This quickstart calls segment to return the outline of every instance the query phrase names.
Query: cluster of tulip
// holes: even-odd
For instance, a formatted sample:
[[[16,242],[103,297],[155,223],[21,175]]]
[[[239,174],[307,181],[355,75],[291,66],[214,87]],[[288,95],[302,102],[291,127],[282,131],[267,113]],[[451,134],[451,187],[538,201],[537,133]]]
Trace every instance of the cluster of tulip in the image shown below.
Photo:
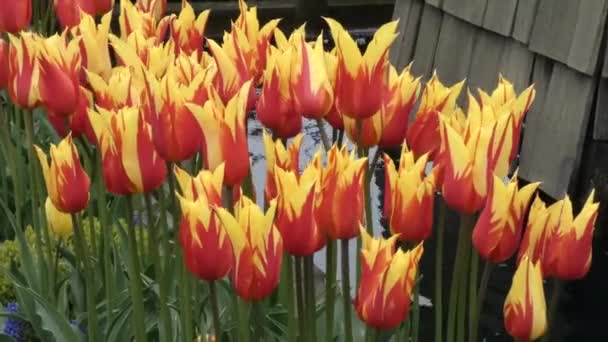
[[[363,55],[351,35],[337,21],[326,19],[336,48],[326,52],[321,34],[314,42],[306,42],[304,25],[286,37],[275,19],[260,27],[255,9],[240,1],[240,14],[220,43],[204,37],[209,11],[197,15],[185,0],[180,15],[164,16],[166,0],[120,1],[120,35],[110,33],[112,1],[55,0],[55,12],[64,31],[46,38],[24,30],[31,15],[30,1],[16,1],[0,5],[0,31],[9,32],[10,44],[0,39],[0,89],[6,87],[14,105],[26,111],[43,106],[50,122],[63,140],[50,148],[50,165],[44,152],[36,146],[48,194],[45,206],[49,229],[64,237],[74,230],[85,275],[89,264],[77,215],[88,206],[91,181],[81,164],[74,138],[82,135],[99,151],[101,172],[107,191],[115,195],[145,194],[146,200],[168,180],[171,198],[181,209],[181,222],[175,225],[185,267],[195,276],[210,283],[216,337],[222,337],[215,283],[229,274],[234,291],[242,300],[255,303],[271,295],[283,279],[287,284],[290,340],[296,339],[295,324],[304,340],[313,340],[315,297],[312,293],[312,255],[326,246],[331,267],[337,239],[342,241],[342,271],[346,341],[352,341],[348,241],[361,236],[360,278],[353,305],[361,320],[376,330],[397,328],[409,315],[425,239],[431,237],[436,191],[441,193],[448,207],[463,214],[451,290],[447,335],[464,332],[464,315],[467,285],[471,290],[470,324],[476,324],[482,289],[477,300],[477,254],[495,264],[511,259],[519,247],[518,266],[503,310],[508,333],[521,340],[535,340],[547,329],[542,278],[577,279],[585,276],[591,264],[591,240],[598,207],[592,195],[575,218],[568,197],[548,207],[537,197],[528,210],[539,183],[519,187],[516,175],[505,185],[504,180],[516,156],[522,124],[536,94],[532,86],[518,95],[511,84],[501,76],[497,88],[490,94],[480,90],[477,98],[469,92],[467,114],[455,104],[465,82],[446,88],[435,75],[421,91],[421,80],[412,76],[409,67],[399,72],[388,62],[388,50],[396,36],[396,21],[380,26]],[[369,178],[377,160],[367,161],[370,147],[395,148],[403,145],[398,167],[387,154],[383,157],[386,181],[383,212],[393,235],[388,239],[373,239],[370,234],[373,224],[369,207]],[[254,201],[246,183],[251,181],[246,125],[246,113],[255,108],[258,120],[273,133],[263,133],[268,177],[264,189],[265,211]],[[344,131],[357,148],[353,150],[324,136],[325,154],[320,149],[301,171],[299,159],[303,118],[316,120],[323,134],[323,118],[337,131]],[[135,317],[134,332],[138,341],[146,341],[143,304],[135,229],[129,229],[129,277]],[[161,321],[170,326],[166,291],[161,282]],[[170,227],[152,237],[163,241],[162,251],[169,254]],[[91,294],[88,299],[90,327],[95,324],[95,299]],[[333,301],[328,303],[328,335],[333,337]],[[328,292],[333,292],[335,265],[327,273]],[[441,342],[443,316],[439,303],[436,327]],[[190,161],[196,175],[191,175],[177,164]],[[411,110],[420,101],[413,123],[408,125]],[[94,288],[92,276],[87,276],[87,288]],[[159,278],[167,270],[160,266],[155,272]],[[244,341],[249,333],[248,327],[239,333]],[[474,226],[466,219],[480,214]],[[468,332],[476,340],[476,328]],[[199,155],[204,167],[197,168]],[[181,191],[174,193],[176,180]],[[432,172],[425,172],[432,161]]]

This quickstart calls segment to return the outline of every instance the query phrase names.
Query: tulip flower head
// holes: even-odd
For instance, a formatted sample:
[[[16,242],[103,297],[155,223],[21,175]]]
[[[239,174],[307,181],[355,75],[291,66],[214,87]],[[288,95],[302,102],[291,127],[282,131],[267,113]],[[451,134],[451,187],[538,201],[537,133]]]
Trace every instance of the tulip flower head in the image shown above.
[[[8,77],[9,69],[9,47],[8,43],[4,40],[0,38],[0,91],[7,87],[8,83],[9,75]]]
[[[111,19],[113,14],[109,13],[102,17],[100,23],[96,24],[94,18],[88,15],[84,15],[78,25],[72,29],[72,34],[80,39],[81,61],[82,67],[86,69],[88,72],[96,74],[105,79],[109,76],[112,66],[109,52],[108,43]]]
[[[317,193],[316,188],[320,172],[320,163],[311,162],[299,178],[294,171],[286,171],[275,165],[275,174],[278,197],[276,224],[281,233],[286,251],[291,255],[300,256],[309,256],[324,246],[325,238],[324,234],[320,229],[315,218],[315,208]],[[320,152],[314,157],[320,159]]]
[[[506,186],[501,179],[495,176],[489,187],[486,203],[473,230],[472,241],[480,256],[494,263],[501,263],[510,258],[516,251],[521,239],[523,226],[531,198],[540,183],[531,183],[519,189],[517,182],[517,174],[515,174]]]
[[[59,211],[53,204],[50,198],[51,197],[47,197],[45,204],[45,213],[48,225],[50,229],[55,235],[61,239],[68,239],[73,233],[73,225],[72,218],[70,214]]]
[[[176,166],[174,168],[174,173],[181,190],[181,196],[188,200],[193,201],[197,200],[200,197],[204,197],[210,206],[222,206],[222,194],[223,180],[225,171],[224,164],[222,164],[212,171],[206,170],[201,170],[197,176],[190,176],[186,171]]]
[[[387,240],[381,239],[374,239],[361,227],[361,233],[363,245],[361,252],[361,277],[360,284],[354,304],[360,318],[368,325],[376,329],[391,329],[397,326],[407,318],[409,310],[412,292],[418,268],[418,264],[423,252],[422,244],[407,252],[401,250],[395,251],[396,235]]]
[[[364,148],[369,148],[378,144],[382,136],[384,127],[382,114],[379,112],[374,115],[365,119],[357,120],[347,116],[343,116],[343,121],[344,129],[349,139]]]
[[[6,32],[15,34],[24,29],[30,24],[32,17],[32,0],[16,0],[12,1],[2,1],[0,4],[0,33]]]
[[[388,69],[388,50],[396,37],[397,21],[390,22],[380,27],[374,35],[363,55],[362,55],[356,42],[344,28],[336,20],[325,18],[330,27],[337,49],[338,63],[335,90],[335,100],[338,111],[344,115],[356,119],[362,119],[370,117],[378,112],[382,105],[382,93],[386,86]]]
[[[539,263],[534,263],[525,255],[516,270],[514,275],[512,284],[505,301],[503,309],[504,317],[504,322],[507,332],[517,340],[526,341],[533,341],[544,335],[547,327],[546,308],[541,267]]]
[[[235,262],[231,275],[232,284],[238,296],[247,301],[259,301],[270,295],[278,285],[283,254],[283,242],[280,234],[274,223],[276,207],[276,201],[271,203],[268,211],[264,214],[260,208],[248,198],[243,195],[236,206],[234,215],[222,208],[215,209],[229,236],[232,244]]]
[[[47,110],[47,118],[59,136],[65,138],[70,132],[73,137],[78,137],[84,134],[88,141],[92,144],[96,144],[97,141],[92,127],[88,118],[88,110],[92,108],[93,104],[93,96],[91,92],[85,88],[81,86],[79,92],[80,90],[79,100],[75,112],[67,118],[55,114],[51,111]]]
[[[109,111],[98,107],[96,111],[89,110],[89,117],[101,149],[103,174],[107,189],[112,193],[119,195],[125,195],[152,191],[159,187],[164,182],[166,175],[166,165],[155,149],[152,139],[152,130],[150,126],[144,119],[139,110],[133,107],[125,107],[116,111]]]
[[[396,169],[394,163],[388,155],[384,155],[386,180],[385,187],[385,203],[384,213],[389,222],[390,229],[393,234],[398,234],[400,240],[409,241],[421,241],[426,239],[430,236],[432,231],[434,200],[434,178],[433,173],[425,177],[425,170],[429,155],[424,155],[414,162],[414,154],[404,145],[401,155],[399,170]]]
[[[67,42],[67,35],[60,36],[56,34],[41,41],[41,47],[39,56],[40,70],[40,78],[39,85],[40,97],[43,104],[47,109],[56,115],[63,117],[71,116],[76,110],[79,102],[80,90],[80,69],[81,65],[79,43],[77,39]]]
[[[77,213],[88,207],[90,180],[80,163],[77,150],[72,141],[71,135],[69,135],[57,145],[51,144],[50,153],[51,160],[50,165],[46,155],[37,145],[35,147],[42,169],[49,197],[56,208],[60,211],[66,213]]]
[[[292,50],[282,51],[273,49],[268,58],[268,62],[267,67],[264,73],[264,80],[261,94],[256,109],[257,119],[266,127],[272,130],[274,135],[280,138],[286,139],[297,135],[302,130],[302,117],[300,112],[296,111],[290,83],[291,71]]]
[[[12,102],[17,106],[26,109],[32,109],[37,107],[40,101],[39,90],[39,85],[40,69],[38,59],[40,47],[40,37],[32,33],[26,32],[17,37],[9,35],[10,42],[8,62],[8,92]]]
[[[62,28],[70,28],[78,25],[80,21],[83,12],[80,6],[80,0],[54,0],[54,8],[55,14]]]
[[[92,16],[103,15],[109,12],[113,9],[114,4],[114,0],[77,0],[78,4],[84,12]]]
[[[249,172],[249,156],[247,139],[245,127],[246,113],[246,103],[250,91],[251,82],[247,82],[242,86],[240,91],[225,105],[216,93],[212,91],[211,99],[207,101],[203,107],[192,104],[187,104],[187,108],[193,113],[203,131],[206,163],[207,168],[214,169],[222,163],[226,164],[226,172],[224,178],[226,184],[232,186],[239,185]]]
[[[164,41],[164,38],[169,27],[170,22],[174,17],[166,17],[159,20],[156,18],[154,14],[139,9],[129,0],[121,0],[120,5],[120,12],[119,19],[121,38],[125,40],[134,32],[138,32],[146,38],[155,38],[157,42]]]
[[[265,194],[265,198],[267,202],[273,199],[277,196],[277,190],[275,180],[275,167],[277,166],[284,170],[293,172],[299,177],[299,158],[300,150],[304,135],[299,134],[294,138],[289,146],[286,148],[280,140],[273,141],[272,137],[264,131],[263,136],[266,160],[266,173]]]
[[[143,84],[135,80],[129,69],[123,67],[113,68],[107,81],[98,75],[93,73],[87,72],[88,80],[90,87],[93,91],[97,107],[110,111],[117,111],[125,107],[134,107],[140,105],[144,87]]]
[[[167,6],[167,0],[136,0],[136,8],[141,11],[152,14],[157,21],[161,19],[161,17],[165,14]]]
[[[178,16],[172,20],[170,25],[171,29],[171,36],[175,44],[176,53],[178,52],[182,52],[189,55],[195,51],[200,59],[203,49],[203,43],[205,31],[208,20],[210,10],[203,11],[196,17],[194,10],[187,0],[182,0],[182,9]]]
[[[328,76],[332,89],[335,89],[338,62],[336,54],[336,50],[335,48],[331,51],[325,53],[325,59]],[[325,119],[332,127],[336,129],[343,130],[344,126],[342,114],[337,110],[335,98],[332,107],[325,117]]]

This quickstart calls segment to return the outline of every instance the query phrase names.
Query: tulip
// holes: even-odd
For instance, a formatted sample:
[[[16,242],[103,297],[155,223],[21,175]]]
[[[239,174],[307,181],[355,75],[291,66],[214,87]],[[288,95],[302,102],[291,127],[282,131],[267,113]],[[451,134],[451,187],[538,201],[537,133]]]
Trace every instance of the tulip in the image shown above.
[[[53,204],[50,198],[51,197],[47,197],[45,204],[45,213],[48,226],[52,232],[56,235],[61,239],[68,239],[73,233],[73,225],[72,218],[70,214],[59,211]]]
[[[201,170],[197,176],[193,177],[177,166],[174,167],[174,173],[177,181],[180,187],[183,198],[190,201],[195,201],[200,197],[204,197],[210,206],[222,206],[222,189],[225,171],[224,164],[221,164],[212,172],[208,170]]]
[[[233,259],[231,243],[216,215],[203,198],[196,201],[189,201],[179,197],[182,213],[182,218],[179,229],[179,241],[183,251],[184,263],[189,271],[194,275],[200,279],[208,281],[214,281],[225,277],[229,272],[233,264]]]
[[[136,8],[141,11],[152,14],[157,21],[161,19],[161,17],[165,14],[167,6],[167,0],[136,0]]]
[[[490,185],[485,205],[473,230],[472,241],[480,256],[494,263],[502,263],[514,255],[521,239],[523,225],[531,198],[540,183],[531,183],[519,189],[517,182],[517,175],[515,174],[506,186],[501,179],[495,176]]]
[[[198,152],[201,147],[203,138],[201,129],[193,115],[186,106],[187,102],[192,100],[198,87],[195,83],[193,87],[180,86],[171,74],[163,79],[157,89],[156,94],[152,91],[147,91],[147,102],[145,107],[151,109],[147,120],[151,123],[153,140],[157,151],[163,159],[172,162],[180,162],[191,158]]]
[[[82,19],[77,26],[72,29],[72,34],[76,37],[80,37],[81,64],[88,72],[96,74],[105,79],[109,76],[112,66],[108,46],[108,40],[112,15],[110,12],[102,17],[100,22],[97,26],[94,18],[88,15],[83,15]]]
[[[20,37],[9,36],[10,42],[8,64],[8,93],[13,103],[17,106],[26,109],[31,109],[36,108],[39,104],[39,78],[40,74],[38,58],[39,52],[39,36],[31,33],[22,33]]]
[[[109,12],[113,9],[114,4],[114,0],[76,0],[84,12],[92,16],[103,15]]]
[[[2,1],[0,4],[0,33],[7,32],[14,34],[24,29],[29,25],[32,18],[32,0],[17,0],[15,1]]]
[[[125,107],[116,111],[109,111],[98,107],[96,111],[90,110],[88,114],[101,149],[103,175],[107,189],[112,193],[119,195],[126,195],[134,193],[150,192],[161,186],[166,176],[166,166],[164,161],[155,150],[151,134],[151,127],[143,118],[138,109],[133,107]]]
[[[385,191],[385,207],[385,216],[388,220],[391,232],[398,235],[400,240],[409,241],[421,241],[426,239],[431,235],[433,220],[434,196],[434,178],[432,174],[424,178],[428,155],[424,155],[415,162],[413,152],[408,151],[405,144],[401,154],[399,170],[396,169],[394,164],[388,155],[384,156],[386,174]]]
[[[69,135],[57,145],[51,144],[50,152],[51,162],[49,164],[46,154],[36,145],[35,147],[42,169],[49,197],[56,208],[60,211],[66,213],[77,213],[88,207],[90,180],[80,163],[79,156],[76,148],[72,141],[72,137]]]
[[[263,136],[266,160],[266,171],[265,198],[267,203],[277,196],[277,192],[275,180],[275,167],[277,166],[284,170],[293,172],[297,175],[299,175],[299,157],[301,145],[304,137],[301,133],[294,138],[289,147],[285,147],[280,140],[273,141],[272,137],[264,131]]]
[[[189,55],[196,51],[198,57],[200,58],[203,50],[203,43],[205,31],[209,16],[210,10],[203,11],[196,17],[192,7],[186,0],[182,0],[182,9],[177,18],[171,21],[171,36],[175,44],[176,53],[181,52]]]
[[[78,40],[73,40],[67,44],[67,35],[59,36],[57,34],[42,41],[39,57],[40,69],[40,73],[39,88],[41,101],[46,108],[54,114],[63,117],[71,116],[75,111],[79,102],[80,88],[80,57],[79,44]]]
[[[7,87],[9,79],[8,72],[9,74],[9,47],[8,43],[4,40],[0,38],[0,91]]]
[[[357,236],[359,226],[362,220],[364,212],[364,183],[365,169],[367,165],[367,158],[355,159],[354,152],[348,153],[345,148],[339,150],[334,145],[328,154],[328,164],[321,174],[320,190],[322,194],[317,207],[317,220],[330,239],[350,239]],[[331,218],[331,222],[327,222],[328,217],[324,219],[319,217],[327,215]]]
[[[418,264],[423,252],[423,247],[421,243],[410,251],[405,252],[400,249],[395,253],[395,236],[387,240],[381,239],[374,239],[361,227],[361,233],[363,245],[361,252],[361,279],[354,305],[361,320],[371,327],[378,329],[391,329],[400,325],[407,317],[409,310],[412,293],[418,268]]]
[[[133,76],[128,68],[114,68],[107,81],[96,74],[87,72],[88,81],[90,86],[93,91],[97,107],[110,111],[114,110],[116,111],[124,107],[135,107],[140,105],[141,99],[143,92],[143,82],[141,85],[137,80],[133,80]]]
[[[301,113],[296,111],[290,85],[291,65],[291,50],[286,52],[274,51],[268,59],[267,67],[264,73],[264,80],[261,94],[256,109],[256,113],[257,117],[263,125],[272,130],[274,135],[279,138],[286,139],[297,135],[302,130],[302,120]]]
[[[384,97],[385,104],[381,110],[383,128],[379,146],[383,148],[395,148],[401,145],[406,137],[410,113],[418,97],[420,89],[420,78],[415,78],[410,74],[411,64],[399,74],[393,66],[390,66],[389,71],[388,85]]]
[[[62,28],[68,28],[76,26],[80,23],[81,17],[82,12],[79,0],[54,0],[54,8],[55,14]]]
[[[174,17],[166,17],[158,21],[153,14],[140,10],[129,0],[121,0],[120,5],[119,26],[120,24],[121,39],[125,40],[134,32],[138,32],[146,38],[153,38],[158,42],[163,42],[170,24]]]
[[[378,29],[363,55],[361,53],[355,41],[345,29],[336,21],[332,19],[326,19],[330,27],[337,49],[338,63],[335,90],[335,100],[338,111],[344,115],[356,119],[364,119],[372,116],[380,110],[382,105],[382,93],[386,85],[388,68],[388,50],[397,35],[395,31],[397,26],[397,21],[389,22]]]
[[[298,35],[299,39],[296,39],[296,48],[293,54],[291,80],[295,109],[299,113],[310,119],[320,119],[328,113],[333,104],[333,89],[326,69],[325,54],[323,46],[323,38],[320,34],[313,46],[306,43],[303,35]]]
[[[573,217],[571,200],[567,197],[558,203],[562,203],[558,221],[549,219],[549,230],[544,252],[543,275],[546,277],[553,276],[559,279],[566,280],[574,280],[583,278],[588,272],[591,265],[592,255],[592,241],[595,223],[598,214],[599,204],[594,201],[594,192],[592,192],[585,203],[580,213],[575,217]]]
[[[93,102],[92,94],[87,89],[80,87],[79,101],[75,112],[67,118],[57,115],[50,111],[47,111],[47,117],[57,134],[61,137],[66,137],[71,130],[72,137],[78,137],[84,134],[91,144],[96,144],[96,139],[95,134],[88,118],[88,110],[92,108]]]
[[[170,64],[172,64],[175,58],[174,53],[173,42],[171,41],[164,45],[158,44],[155,38],[146,38],[141,31],[135,31],[124,40],[120,39],[114,35],[110,35],[110,40],[120,64],[131,69],[135,77],[142,81],[145,79],[144,72],[147,71],[157,78],[162,78],[165,74]]]
[[[242,86],[240,91],[225,105],[216,92],[212,92],[211,99],[207,101],[203,107],[192,104],[186,105],[194,115],[203,132],[204,140],[204,155],[207,168],[214,169],[222,163],[226,163],[226,173],[224,177],[225,183],[230,186],[239,185],[249,172],[249,157],[247,135],[245,128],[246,112],[246,104],[251,82],[247,82]]]
[[[335,89],[336,80],[337,72],[337,65],[338,63],[336,53],[336,49],[334,49],[330,52],[325,52],[325,60],[328,76],[332,89]],[[325,117],[325,120],[335,129],[339,130],[343,130],[344,126],[343,119],[341,113],[337,110],[336,105],[336,101],[334,100],[332,107]]]
[[[278,285],[283,254],[283,242],[280,234],[274,223],[276,207],[276,202],[272,202],[266,214],[254,203],[248,197],[242,197],[235,207],[235,216],[222,208],[216,208],[217,214],[225,228],[232,244],[235,263],[231,273],[232,284],[238,296],[247,301],[259,301],[270,295]]]
[[[447,115],[453,112],[456,108],[456,101],[464,84],[464,80],[450,87],[445,87],[434,73],[432,78],[427,83],[422,94],[420,106],[412,124],[408,127],[407,136],[408,144],[417,157],[427,153],[429,154],[429,159],[434,160],[435,156],[438,152],[441,144],[440,133],[440,116],[442,112]]]
[[[532,341],[537,339],[545,333],[547,326],[546,307],[540,263],[533,263],[526,255],[520,263],[515,272],[510,290],[507,295],[503,309],[504,317],[504,321],[507,332],[517,340],[526,341]]]
[[[276,225],[281,233],[286,251],[291,255],[303,257],[310,256],[324,246],[325,238],[315,219],[315,205],[317,194],[316,187],[320,173],[319,166],[313,162],[305,169],[300,177],[294,171],[286,171],[275,165],[275,181],[277,186],[278,202],[276,217]],[[316,153],[315,157],[320,159],[320,154]]]
[[[559,218],[563,201],[558,202],[547,208],[545,203],[538,195],[532,203],[529,210],[526,228],[522,239],[518,254],[518,262],[519,264],[525,255],[534,263],[538,262],[543,270],[547,269],[546,262],[545,253],[547,241],[551,235],[552,228],[549,225],[555,225]]]
[[[382,114],[379,112],[371,117],[359,120],[357,120],[347,116],[343,116],[343,123],[345,131],[350,140],[357,143],[360,147],[367,148],[373,147],[379,143],[382,135],[383,127],[384,127]]]

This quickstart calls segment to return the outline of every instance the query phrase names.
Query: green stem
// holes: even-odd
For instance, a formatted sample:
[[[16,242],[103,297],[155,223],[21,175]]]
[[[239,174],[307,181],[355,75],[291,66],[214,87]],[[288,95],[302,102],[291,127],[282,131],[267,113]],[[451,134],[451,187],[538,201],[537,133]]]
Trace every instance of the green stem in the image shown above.
[[[239,337],[238,341],[249,342],[251,341],[250,334],[249,321],[250,319],[248,307],[248,303],[238,298],[238,302],[237,306],[239,318],[238,320],[239,324]],[[257,340],[253,342],[258,342]]]
[[[325,150],[327,151],[331,148],[331,144],[324,128],[324,124],[322,120],[323,119],[316,119],[317,127],[318,127],[321,139],[323,145]]]
[[[476,341],[477,337],[477,333],[478,323],[477,324],[478,315],[477,315],[479,306],[478,297],[478,283],[479,261],[479,256],[477,252],[473,246],[471,246],[470,256],[471,258],[470,262],[469,283],[469,329],[470,341]]]
[[[253,302],[251,303],[253,315],[253,319],[255,323],[254,328],[254,336],[253,341],[265,341],[264,334],[264,328],[266,324],[266,317],[263,306],[263,301],[259,301],[257,302]]]
[[[550,342],[555,329],[554,330],[556,319],[557,311],[563,290],[563,282],[556,278],[553,281],[551,294],[548,305],[548,314],[547,318],[548,324],[546,334],[542,337],[541,342]]]
[[[436,231],[436,237],[435,276],[434,308],[435,320],[435,342],[443,342],[442,332],[443,334],[443,280],[442,282],[443,274],[443,260],[444,240],[446,217],[446,213],[447,209],[445,204],[441,200],[440,204],[438,221]]]
[[[307,318],[309,325],[310,340],[315,341],[317,340],[316,327],[316,299],[314,279],[314,269],[313,256],[311,255],[304,258],[305,274],[305,281],[306,307],[308,316]]]
[[[465,239],[467,238],[466,233],[463,229],[460,228],[454,261],[453,271],[450,286],[449,308],[448,315],[447,324],[446,341],[451,342],[455,341],[456,321],[456,316],[458,304],[459,289],[460,279],[462,275],[461,269],[463,260]]]
[[[327,334],[326,341],[333,341],[334,335],[334,324],[335,302],[336,263],[337,263],[336,247],[337,243],[336,240],[328,240],[326,248],[326,330]]]
[[[80,224],[77,214],[72,214],[72,221],[74,229],[74,235],[77,254],[82,263],[80,271],[81,271],[85,278],[87,310],[88,330],[88,335],[89,341],[94,342],[98,340],[99,336],[97,329],[98,329],[98,324],[95,297],[95,291],[96,285],[92,276],[93,270],[89,262],[89,256],[87,252],[87,248],[83,230]]]
[[[474,222],[475,215],[461,214],[461,224],[459,228],[464,235],[463,253],[460,273],[464,275],[460,277],[458,304],[457,325],[457,342],[464,342],[466,338],[466,329],[467,331],[466,320],[467,294],[468,277],[466,275],[470,272],[469,268],[472,248],[471,237],[471,232]],[[470,284],[470,286],[478,286],[476,285]]]
[[[129,258],[128,263],[129,283],[132,300],[134,318],[133,330],[134,328],[135,340],[138,342],[143,342],[147,341],[145,328],[144,313],[144,306],[139,263],[138,256],[136,234],[135,226],[133,220],[133,199],[130,194],[127,199],[128,241]]]
[[[215,341],[220,342],[222,341],[222,336],[221,323],[220,318],[219,303],[216,285],[215,281],[209,281],[209,292],[211,304],[212,308],[213,322],[215,337]]]
[[[287,308],[288,316],[288,341],[293,342],[297,341],[298,322],[296,318],[296,306],[294,302],[294,280],[293,261],[291,256],[285,254],[283,258],[284,275],[285,287],[286,288],[285,295],[285,299]]]
[[[106,197],[101,170],[97,170],[99,175],[94,182],[95,190],[94,196],[97,198],[98,214],[103,241],[103,259],[105,283],[104,287],[107,306],[107,316],[109,320],[112,317],[115,286],[113,279],[114,274],[112,271],[111,259],[113,239],[111,227],[107,227],[107,218]],[[97,167],[101,168],[101,153],[96,153],[96,163]]]
[[[305,292],[304,275],[303,277],[304,270],[302,257],[294,257],[295,267],[296,288],[296,292],[298,312],[298,317],[300,333],[300,339],[303,341],[308,341],[308,328],[307,315],[305,305],[306,305],[305,298]]]
[[[344,316],[344,329],[345,327],[344,336],[344,342],[352,342],[353,340],[351,305],[350,282],[349,255],[349,241],[345,239],[341,241],[341,255],[342,289],[342,293]]]
[[[476,342],[479,332],[480,318],[483,311],[483,306],[492,270],[493,270],[493,264],[489,261],[485,261],[481,279],[478,292],[477,303],[477,308],[476,315],[474,319],[474,324],[472,332],[472,336],[471,340]]]

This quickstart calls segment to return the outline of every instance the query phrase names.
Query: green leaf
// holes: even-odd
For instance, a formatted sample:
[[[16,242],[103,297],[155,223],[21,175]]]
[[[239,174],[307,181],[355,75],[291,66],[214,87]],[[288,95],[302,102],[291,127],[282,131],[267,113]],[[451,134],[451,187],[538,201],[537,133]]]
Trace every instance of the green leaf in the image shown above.
[[[16,342],[16,340],[9,336],[8,335],[0,334],[0,342]]]

